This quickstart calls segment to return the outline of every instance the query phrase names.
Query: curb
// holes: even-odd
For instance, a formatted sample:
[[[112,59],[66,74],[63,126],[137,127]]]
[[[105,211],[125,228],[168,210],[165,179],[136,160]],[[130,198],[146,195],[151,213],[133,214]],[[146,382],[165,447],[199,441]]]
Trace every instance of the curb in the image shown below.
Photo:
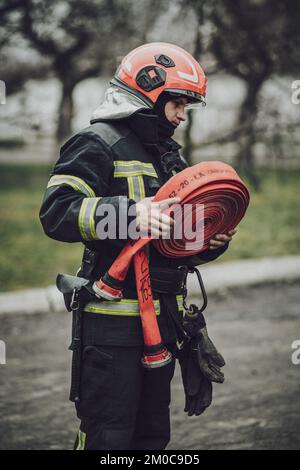
[[[266,258],[218,263],[214,265],[207,265],[199,266],[207,293],[211,293],[225,290],[229,288],[266,283],[282,281],[291,281],[300,279],[300,255],[295,256],[287,256],[271,258]],[[59,312],[65,311],[63,298],[54,285],[49,287],[4,293],[0,294],[0,315],[13,314],[29,314]],[[199,292],[199,285],[194,274],[188,282],[189,291],[192,296]]]

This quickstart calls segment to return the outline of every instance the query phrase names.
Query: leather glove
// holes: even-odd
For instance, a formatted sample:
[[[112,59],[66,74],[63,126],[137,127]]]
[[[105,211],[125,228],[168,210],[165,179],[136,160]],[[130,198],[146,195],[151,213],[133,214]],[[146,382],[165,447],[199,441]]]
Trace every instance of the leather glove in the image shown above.
[[[183,320],[183,328],[190,339],[190,344],[192,356],[204,376],[209,380],[213,382],[222,383],[224,382],[224,375],[220,368],[226,364],[223,356],[219,353],[208,335],[206,324],[203,314],[199,312],[196,306],[190,305],[193,313],[187,312]]]
[[[191,354],[195,362],[203,375],[209,380],[213,382],[220,383],[224,383],[224,375],[221,369],[225,364],[225,360],[215,347],[208,335],[206,327],[199,330],[196,338],[191,340]]]
[[[189,339],[184,345],[183,349],[179,350],[177,354],[181,368],[181,372],[186,399],[184,412],[187,412],[189,416],[202,414],[212,401],[212,382],[222,383],[224,380],[224,375],[221,369],[225,364],[224,358],[217,350],[208,335],[204,318],[201,312],[197,311],[197,307],[193,305],[193,315],[186,314],[183,321],[183,327]]]
[[[185,404],[184,411],[188,413],[188,416],[196,415],[197,416],[201,415],[212,402],[212,383],[200,371],[198,366],[193,357],[191,349],[191,343],[186,343],[183,348],[176,353],[179,360],[185,396]]]

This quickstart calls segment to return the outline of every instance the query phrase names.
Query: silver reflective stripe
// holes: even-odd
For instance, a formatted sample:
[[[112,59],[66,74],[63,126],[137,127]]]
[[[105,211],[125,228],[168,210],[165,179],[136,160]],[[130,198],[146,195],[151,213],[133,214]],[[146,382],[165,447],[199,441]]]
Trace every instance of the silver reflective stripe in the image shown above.
[[[126,178],[128,183],[128,196],[137,202],[144,198],[145,198],[145,190],[143,176],[157,177],[157,174],[152,164],[150,163],[146,163],[135,160],[130,161],[115,161],[114,164],[115,168],[114,177],[118,178],[121,177]]]
[[[142,176],[130,176],[132,177],[127,177],[128,183],[128,194],[129,198],[130,198],[137,202],[145,198],[145,190],[143,178]]]
[[[81,205],[78,218],[78,222],[81,235],[84,240],[96,240],[98,239],[95,226],[95,220],[94,216],[98,203],[101,199],[101,197],[94,197],[92,198],[84,198]]]
[[[129,161],[114,161],[115,170],[114,177],[121,177],[140,176],[144,175],[158,178],[157,177],[157,174],[152,164],[150,163],[146,163],[134,160]]]
[[[140,311],[139,304],[137,299],[123,299],[120,301],[92,301],[86,304],[84,308],[85,312],[110,315],[129,316],[140,316]],[[160,305],[159,300],[154,300],[154,304],[156,315],[160,315]]]
[[[95,193],[89,185],[83,180],[81,178],[70,175],[55,175],[50,178],[50,179],[48,183],[47,188],[55,186],[64,185],[69,185],[74,189],[84,194],[89,197],[95,197]]]

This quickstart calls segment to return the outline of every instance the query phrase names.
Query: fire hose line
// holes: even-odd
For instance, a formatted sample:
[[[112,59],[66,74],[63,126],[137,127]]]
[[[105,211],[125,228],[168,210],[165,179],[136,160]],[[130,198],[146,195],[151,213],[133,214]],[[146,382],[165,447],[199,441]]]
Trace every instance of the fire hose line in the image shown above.
[[[144,339],[144,354],[141,363],[147,368],[160,367],[170,362],[172,358],[162,341],[157,321],[151,289],[148,259],[146,245],[151,241],[155,247],[163,256],[175,258],[191,256],[200,253],[208,248],[210,240],[220,233],[226,233],[236,227],[243,217],[249,204],[249,191],[234,169],[230,165],[217,161],[210,161],[197,164],[182,171],[171,178],[161,187],[154,197],[153,202],[158,202],[166,198],[179,197],[180,202],[174,206],[173,215],[176,226],[186,224],[190,227],[203,227],[203,237],[199,240],[186,239],[184,235],[180,238],[174,238],[174,233],[172,232],[169,239],[151,239],[151,237],[143,237],[136,240],[130,240],[122,250],[108,271],[99,281],[95,282],[93,288],[97,296],[109,300],[120,300],[122,296],[122,285],[132,261],[134,265],[138,298]],[[179,210],[184,216],[184,221],[181,217],[175,217]],[[172,206],[163,212],[169,215],[172,211]],[[199,211],[199,206],[205,209]],[[186,233],[183,229],[181,233]]]

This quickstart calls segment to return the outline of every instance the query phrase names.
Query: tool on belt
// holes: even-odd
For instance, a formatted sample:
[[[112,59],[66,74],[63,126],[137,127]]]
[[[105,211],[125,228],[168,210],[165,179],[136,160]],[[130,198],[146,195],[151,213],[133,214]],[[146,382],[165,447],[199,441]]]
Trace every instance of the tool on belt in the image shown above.
[[[97,297],[115,301],[122,298],[123,283],[126,277],[130,264],[134,263],[136,282],[144,339],[144,354],[141,363],[147,368],[160,367],[170,362],[172,357],[162,341],[157,322],[151,289],[150,274],[146,246],[151,240],[158,252],[167,257],[187,257],[201,252],[209,248],[209,242],[217,233],[226,233],[236,227],[244,215],[249,202],[249,193],[246,187],[234,169],[225,163],[213,161],[215,162],[203,162],[185,169],[168,180],[159,190],[152,201],[156,202],[176,196],[180,198],[180,205],[189,204],[185,217],[191,226],[199,223],[199,218],[204,217],[202,221],[204,225],[204,240],[191,246],[191,241],[184,238],[176,239],[171,235],[170,239],[153,239],[149,236],[129,241],[120,253],[112,265],[102,278],[94,283],[93,288]],[[198,204],[204,204],[204,214],[198,211]],[[165,209],[164,213],[171,214],[172,208]],[[182,223],[178,219],[175,223]]]
[[[74,402],[80,402],[80,385],[82,358],[82,318],[83,308],[87,301],[94,297],[94,293],[92,289],[92,284],[89,280],[91,273],[95,266],[98,257],[98,253],[85,248],[82,261],[81,268],[77,276],[62,274],[58,274],[56,280],[56,284],[59,291],[63,293],[66,307],[68,311],[72,311],[72,340],[69,348],[72,352],[71,383],[69,399]]]

